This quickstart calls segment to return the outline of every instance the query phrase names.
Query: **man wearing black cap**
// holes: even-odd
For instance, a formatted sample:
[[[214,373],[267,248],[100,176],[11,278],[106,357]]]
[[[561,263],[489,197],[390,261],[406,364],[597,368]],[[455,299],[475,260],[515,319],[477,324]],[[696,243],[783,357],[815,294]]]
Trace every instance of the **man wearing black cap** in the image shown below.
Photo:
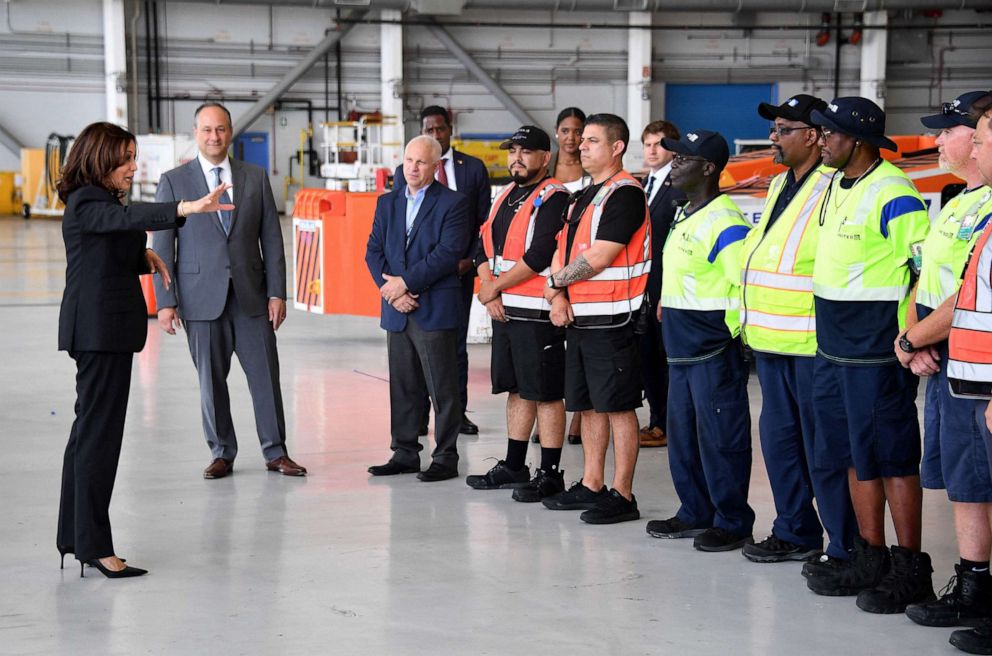
[[[950,626],[992,616],[992,577],[988,571],[992,536],[988,520],[992,505],[992,482],[980,424],[975,413],[976,405],[986,402],[952,396],[948,381],[948,336],[951,326],[954,301],[968,257],[987,225],[992,209],[992,190],[984,183],[976,162],[971,155],[977,117],[968,116],[974,102],[988,95],[984,90],[961,94],[954,102],[944,104],[941,113],[921,118],[924,127],[936,130],[940,169],[952,172],[966,182],[966,188],[945,204],[924,241],[920,280],[908,311],[907,326],[893,346],[901,363],[919,375],[928,375],[924,416],[924,453],[920,476],[923,488],[945,490],[952,503],[960,556],[952,581],[941,599],[908,606],[906,614],[917,623],[929,626]]]
[[[629,128],[620,117],[610,114],[595,114],[586,119],[580,153],[583,168],[593,177],[593,184],[578,193],[560,232],[545,295],[552,305],[551,320],[557,326],[567,326],[566,379],[566,409],[582,413],[583,478],[568,490],[542,500],[545,506],[554,510],[585,509],[580,518],[587,523],[604,524],[635,520],[640,516],[631,486],[639,448],[636,409],[641,403],[638,345],[634,330],[640,315],[650,267],[650,220],[641,184],[623,168],[622,158],[629,140]],[[612,430],[615,464],[612,490],[604,486],[606,456]]]
[[[827,553],[844,559],[858,530],[849,496],[846,467],[817,467],[812,399],[813,361],[816,350],[816,330],[812,281],[813,264],[819,235],[818,210],[834,171],[822,165],[818,131],[809,113],[827,108],[824,100],[800,93],[779,106],[761,103],[757,113],[774,123],[770,132],[776,162],[790,167],[771,181],[760,221],[745,240],[742,253],[741,332],[743,342],[753,351],[763,398],[759,426],[763,455],[777,513],[770,536],[760,542],[743,545],[743,555],[754,562],[802,561],[819,554],[823,545],[823,526],[830,537]],[[814,494],[817,499],[828,497],[836,501],[821,505],[822,525],[813,506]]]
[[[502,191],[482,228],[476,262],[481,284],[479,297],[493,321],[491,360],[492,393],[507,393],[507,448],[505,460],[501,460],[484,475],[468,475],[466,483],[476,489],[514,488],[513,499],[531,503],[564,490],[563,475],[559,468],[564,435],[564,330],[550,324],[550,305],[544,298],[546,279],[569,196],[564,186],[548,175],[551,148],[549,135],[536,126],[523,126],[499,147],[508,151],[508,169],[513,181]],[[532,481],[525,462],[530,434],[536,419],[541,441],[541,463]]]
[[[824,163],[838,170],[818,213],[821,228],[813,275],[818,350],[814,366],[814,416],[816,436],[824,440],[824,449],[817,455],[823,466],[849,467],[849,484],[860,533],[847,560],[826,555],[803,567],[809,589],[829,596],[858,595],[857,606],[871,613],[903,613],[907,604],[933,598],[930,557],[921,551],[920,431],[915,401],[918,379],[900,365],[891,347],[904,322],[911,289],[919,274],[922,245],[929,227],[928,213],[921,197],[905,173],[880,157],[880,147],[895,151],[898,147],[884,135],[886,114],[871,101],[857,96],[833,100],[825,110],[812,112],[813,122],[821,127],[821,145]],[[899,546],[885,547],[884,508],[889,504]]]
[[[686,194],[689,202],[677,212],[664,249],[661,298],[663,331],[669,366],[668,419],[669,461],[674,485],[682,505],[675,517],[648,522],[647,532],[654,537],[671,538],[695,537],[693,547],[706,552],[728,551],[742,547],[752,534],[754,514],[747,501],[751,466],[750,418],[747,393],[747,370],[739,338],[740,251],[750,227],[737,206],[719,188],[720,175],[729,160],[728,142],[717,132],[698,130],[686,133],[681,140],[663,139],[663,147],[676,153],[671,172],[672,184]]]

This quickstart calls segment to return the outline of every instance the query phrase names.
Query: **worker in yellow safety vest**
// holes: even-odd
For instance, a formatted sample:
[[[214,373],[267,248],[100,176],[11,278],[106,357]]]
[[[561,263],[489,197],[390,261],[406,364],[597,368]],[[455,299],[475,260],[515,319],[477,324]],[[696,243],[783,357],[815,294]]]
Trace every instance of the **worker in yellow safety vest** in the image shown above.
[[[824,527],[830,540],[825,553],[844,559],[858,530],[850,500],[846,467],[818,466],[815,455],[822,442],[815,434],[812,397],[814,356],[816,352],[816,323],[813,293],[813,269],[820,229],[818,215],[834,170],[822,164],[818,129],[812,124],[811,111],[827,109],[826,101],[802,93],[777,106],[766,103],[759,105],[758,114],[774,123],[769,133],[776,161],[790,168],[772,179],[758,224],[746,236],[741,254],[741,334],[745,345],[753,351],[762,395],[759,431],[763,456],[775,504],[776,515],[770,536],[759,542],[744,544],[743,555],[754,562],[804,561],[822,552]],[[820,517],[813,505],[814,495],[819,501]]]
[[[920,434],[915,398],[919,379],[900,365],[891,347],[903,324],[912,286],[920,271],[922,244],[930,227],[926,204],[905,173],[881,157],[880,148],[896,151],[898,146],[885,136],[885,114],[874,102],[857,96],[834,99],[824,111],[814,111],[811,118],[820,128],[824,164],[838,169],[819,210],[820,236],[813,269],[818,351],[814,365],[814,418],[816,435],[824,439],[824,448],[816,455],[821,465],[848,466],[851,496],[860,532],[847,559],[824,555],[819,562],[805,563],[803,572],[813,593],[835,596],[857,595],[857,606],[870,613],[899,613],[909,604],[933,598],[930,556],[921,551],[922,491],[919,484]],[[884,525],[886,504],[890,508],[898,545],[886,548]]]

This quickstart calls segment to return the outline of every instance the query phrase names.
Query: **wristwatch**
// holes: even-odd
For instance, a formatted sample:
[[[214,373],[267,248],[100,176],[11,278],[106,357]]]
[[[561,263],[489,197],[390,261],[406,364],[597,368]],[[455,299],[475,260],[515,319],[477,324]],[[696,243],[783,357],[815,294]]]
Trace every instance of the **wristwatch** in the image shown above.
[[[917,349],[907,337],[908,331],[899,336],[898,345],[901,350],[906,353],[914,353]]]
[[[559,287],[555,285],[553,275],[549,275],[547,278],[547,286],[551,289],[559,289]]]

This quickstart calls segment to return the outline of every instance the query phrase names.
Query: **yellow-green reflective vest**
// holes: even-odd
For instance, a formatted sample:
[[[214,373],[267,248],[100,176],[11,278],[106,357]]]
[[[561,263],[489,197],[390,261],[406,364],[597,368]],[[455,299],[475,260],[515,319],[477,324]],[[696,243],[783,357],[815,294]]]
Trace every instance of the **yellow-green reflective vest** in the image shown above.
[[[786,183],[787,172],[780,174],[772,180],[759,223],[750,232],[744,241],[741,257],[741,328],[743,341],[755,351],[789,355],[814,356],[816,351],[815,316],[813,293],[813,267],[819,233],[818,210],[830,183],[834,169],[820,166],[808,175],[802,186],[770,228],[768,223],[775,204]]]
[[[965,190],[949,201],[942,209],[939,216],[924,241],[921,273],[915,302],[928,308],[935,309],[957,292],[963,271],[970,252],[985,228],[992,210],[992,190],[986,185],[972,190]]]
[[[838,301],[893,301],[899,303],[898,318],[900,328],[904,327],[911,275],[910,261],[922,253],[922,245],[929,228],[929,218],[922,198],[906,174],[894,165],[883,160],[877,168],[848,190],[840,186],[842,175],[836,174],[819,213],[821,227],[813,275],[814,295],[824,299]]]
[[[682,207],[677,212],[663,250],[661,307],[700,311],[726,310],[725,321],[732,337],[739,335],[739,272],[740,250],[744,236],[750,228],[741,211],[727,195],[721,194],[703,207],[686,217]]]

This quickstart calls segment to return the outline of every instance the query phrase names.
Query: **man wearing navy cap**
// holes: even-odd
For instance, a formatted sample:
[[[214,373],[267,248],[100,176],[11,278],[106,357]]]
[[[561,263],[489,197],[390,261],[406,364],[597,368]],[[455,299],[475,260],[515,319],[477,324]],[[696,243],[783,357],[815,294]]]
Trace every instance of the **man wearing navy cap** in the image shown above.
[[[940,167],[965,180],[966,188],[946,203],[924,242],[921,277],[908,312],[907,330],[902,331],[893,349],[903,365],[919,375],[928,375],[924,416],[924,453],[920,476],[923,488],[945,489],[953,506],[960,558],[947,593],[938,600],[908,606],[906,613],[913,621],[926,626],[950,626],[992,616],[992,577],[988,571],[992,537],[988,520],[992,505],[992,480],[982,434],[982,427],[974,411],[979,403],[983,409],[987,402],[953,397],[948,382],[948,337],[951,327],[954,303],[965,265],[992,213],[992,190],[984,183],[976,161],[971,156],[977,118],[969,115],[973,104],[989,94],[984,91],[973,91],[943,105],[941,113],[921,118],[922,125],[936,131]]]
[[[479,297],[492,319],[491,377],[493,394],[507,393],[507,449],[505,459],[497,462],[485,475],[469,475],[465,482],[475,489],[514,488],[513,499],[533,503],[564,490],[563,474],[559,468],[564,436],[564,330],[550,324],[550,306],[543,294],[569,194],[563,185],[548,174],[551,146],[549,135],[536,126],[523,126],[499,147],[507,151],[508,169],[513,181],[501,192],[481,230],[481,237],[475,262],[481,283]],[[541,462],[532,480],[525,462],[529,436],[536,420],[541,444]]]
[[[684,192],[689,202],[677,212],[663,252],[661,304],[662,328],[669,366],[668,414],[669,460],[673,482],[682,505],[671,519],[649,521],[646,531],[655,538],[694,538],[693,547],[706,552],[728,551],[741,548],[751,537],[755,514],[747,502],[752,456],[747,388],[748,371],[741,349],[739,315],[740,251],[749,227],[737,205],[719,189],[720,175],[729,160],[728,142],[718,133],[698,129],[687,133],[679,140],[663,138],[662,146],[675,153],[671,173],[672,185]]]
[[[818,350],[814,366],[814,416],[816,436],[823,438],[825,449],[817,455],[823,466],[847,467],[852,500],[860,532],[847,559],[827,555],[803,567],[808,587],[817,594],[833,596],[856,595],[859,608],[874,613],[902,613],[908,604],[933,598],[930,555],[921,552],[920,430],[915,402],[918,379],[899,364],[891,345],[904,324],[911,290],[919,275],[923,242],[930,226],[925,203],[905,173],[880,157],[880,148],[896,151],[898,146],[885,136],[885,113],[866,98],[846,97],[833,100],[825,110],[812,112],[812,119],[820,128],[824,164],[838,169],[819,211],[820,234],[813,275]],[[890,508],[898,545],[886,548],[884,525],[886,503]]]
[[[815,455],[821,442],[814,433],[812,393],[816,332],[812,275],[819,233],[818,211],[834,171],[822,164],[818,130],[812,123],[811,111],[827,109],[826,101],[800,93],[778,106],[762,103],[757,112],[773,124],[770,134],[776,161],[790,168],[772,179],[759,222],[745,239],[742,256],[741,317],[742,340],[753,351],[763,398],[759,426],[763,457],[777,512],[769,538],[743,546],[744,557],[756,562],[802,561],[821,553],[824,527],[829,535],[828,554],[845,558],[858,529],[849,499],[847,467],[818,467]],[[820,518],[813,506],[814,495],[819,501],[829,497],[834,502],[819,504]]]

